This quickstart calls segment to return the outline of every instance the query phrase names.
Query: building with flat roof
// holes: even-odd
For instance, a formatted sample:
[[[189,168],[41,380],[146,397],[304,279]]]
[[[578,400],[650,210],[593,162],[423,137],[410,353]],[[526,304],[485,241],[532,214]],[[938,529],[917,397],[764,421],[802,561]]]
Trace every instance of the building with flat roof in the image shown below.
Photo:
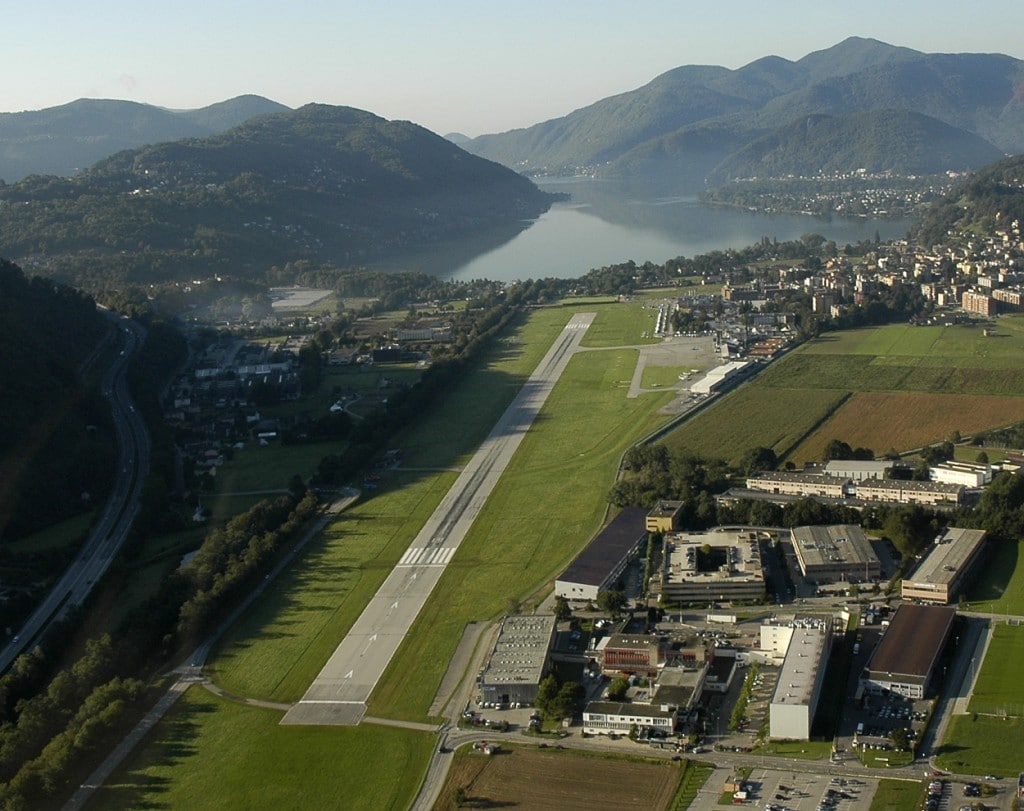
[[[551,648],[556,626],[555,615],[513,615],[504,618],[493,649],[479,679],[482,702],[503,705],[531,705],[535,701],[539,685],[549,669]]]
[[[588,734],[605,734],[614,733],[626,735],[635,727],[639,729],[647,728],[670,734],[675,730],[677,712],[675,708],[653,704],[625,703],[605,701],[592,701],[586,707],[583,714],[583,730]]]
[[[861,683],[867,692],[877,695],[887,691],[915,699],[924,698],[929,694],[936,667],[953,628],[955,610],[949,607],[902,604],[897,609],[879,643],[871,655],[861,677]]]
[[[993,476],[992,465],[952,461],[948,461],[929,468],[929,477],[932,481],[956,484],[971,488],[979,488],[990,482]]]
[[[806,578],[822,583],[842,581],[847,582],[868,582],[881,578],[881,563],[861,527],[857,525],[836,525],[832,526],[805,526],[791,528],[791,538],[802,573]]]
[[[765,594],[765,580],[760,547],[762,540],[767,540],[767,535],[753,530],[715,529],[707,532],[693,533],[672,533],[664,535],[664,550],[660,584],[660,597],[663,602],[681,604],[739,600],[762,600]]]
[[[733,361],[711,369],[702,379],[692,384],[690,388],[691,392],[706,395],[719,391],[724,387],[725,383],[732,380],[750,365],[750,361]]]
[[[872,479],[861,481],[856,484],[856,498],[868,501],[877,501],[911,504],[939,505],[946,504],[960,504],[963,500],[965,487],[958,484],[931,481],[893,480]]]
[[[708,670],[708,664],[702,661],[694,665],[663,668],[659,675],[652,700],[654,705],[673,707],[682,713],[691,710],[697,703],[701,695]]]
[[[813,473],[790,471],[757,471],[746,478],[746,487],[751,490],[783,495],[824,497],[841,499],[847,497],[851,492],[851,479],[847,477],[831,476]]]
[[[823,621],[812,626],[802,625],[794,627],[771,702],[769,711],[770,727],[769,736],[773,739],[809,740],[813,721],[818,705],[830,653],[833,633],[831,622]]]
[[[665,638],[641,634],[612,634],[601,639],[596,648],[597,658],[603,672],[608,675],[621,673],[638,674],[654,677],[666,661],[667,645]]]
[[[641,545],[647,539],[646,520],[647,510],[636,507],[626,507],[602,529],[555,581],[555,595],[576,601],[595,601],[599,591],[613,588],[630,560],[635,557]]]
[[[983,530],[966,529],[950,527],[940,533],[911,574],[903,579],[901,585],[901,597],[905,600],[915,600],[942,605],[946,605],[956,600],[965,582],[980,558],[986,534]]]
[[[662,533],[674,531],[679,528],[679,519],[685,505],[685,501],[660,501],[647,515],[646,528],[649,533]]]
[[[824,465],[825,475],[850,479],[857,482],[869,479],[884,479],[889,471],[894,467],[895,463],[889,460],[876,461],[872,460],[830,460]]]

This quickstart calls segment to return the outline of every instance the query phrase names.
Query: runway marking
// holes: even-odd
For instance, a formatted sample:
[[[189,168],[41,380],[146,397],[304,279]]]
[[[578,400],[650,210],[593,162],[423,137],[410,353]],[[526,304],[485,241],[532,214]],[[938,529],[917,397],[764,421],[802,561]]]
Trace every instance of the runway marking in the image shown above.
[[[436,548],[414,547],[405,551],[397,566],[444,566],[450,561],[456,550],[455,548]]]
[[[361,722],[367,701],[439,580],[537,415],[581,341],[595,314],[575,314],[567,327],[567,333],[556,338],[546,354],[464,468],[403,555],[318,674],[301,700],[282,719],[283,724],[352,725]],[[302,707],[329,698],[332,690],[338,698],[323,703],[350,704],[363,710],[355,714],[302,712]],[[356,662],[360,668],[360,679],[339,677]],[[397,612],[394,597],[402,596],[402,610]],[[368,643],[368,637],[382,631],[380,638]]]

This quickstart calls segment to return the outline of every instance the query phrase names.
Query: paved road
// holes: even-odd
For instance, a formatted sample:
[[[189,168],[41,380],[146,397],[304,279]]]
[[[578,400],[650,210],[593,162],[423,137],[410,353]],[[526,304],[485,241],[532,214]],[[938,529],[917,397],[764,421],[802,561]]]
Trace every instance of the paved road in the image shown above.
[[[63,618],[70,609],[82,603],[110,566],[127,536],[138,509],[142,486],[149,464],[150,441],[144,422],[133,404],[128,389],[126,374],[131,357],[141,345],[145,334],[144,329],[135,323],[111,314],[119,342],[122,348],[102,378],[102,392],[110,404],[118,447],[117,472],[114,488],[100,517],[87,540],[64,574],[18,632],[0,652],[0,672],[5,671],[19,654],[40,639],[52,621]]]
[[[434,512],[297,705],[285,715],[282,724],[357,725],[363,717],[370,695],[487,499],[596,315],[590,312],[573,316]]]

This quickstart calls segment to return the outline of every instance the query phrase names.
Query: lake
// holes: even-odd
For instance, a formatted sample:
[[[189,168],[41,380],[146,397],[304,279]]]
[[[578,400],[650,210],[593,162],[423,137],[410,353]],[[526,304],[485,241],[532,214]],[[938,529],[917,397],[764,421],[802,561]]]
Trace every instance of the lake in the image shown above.
[[[660,263],[679,256],[693,257],[716,250],[748,247],[766,236],[785,242],[815,232],[842,245],[875,238],[876,231],[883,240],[905,237],[910,224],[907,219],[825,220],[805,215],[771,215],[700,204],[694,197],[654,197],[631,191],[614,182],[582,178],[539,181],[538,185],[546,191],[570,193],[571,201],[554,203],[551,209],[510,239],[481,253],[468,252],[465,245],[433,250],[407,258],[401,265],[457,280],[486,279],[505,281],[532,278],[576,278],[595,268],[628,261]]]

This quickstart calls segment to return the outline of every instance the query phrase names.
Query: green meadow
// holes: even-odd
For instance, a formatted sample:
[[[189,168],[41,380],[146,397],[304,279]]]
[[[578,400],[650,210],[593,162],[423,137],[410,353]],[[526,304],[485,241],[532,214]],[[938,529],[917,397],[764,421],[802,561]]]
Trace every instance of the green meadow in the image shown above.
[[[346,809],[372,811],[403,811],[411,805],[421,783],[435,740],[427,733],[381,726],[341,727],[280,727],[281,712],[242,705],[223,700],[197,686],[190,688],[165,718],[151,732],[145,742],[106,782],[87,807],[108,810],[150,808],[187,809],[194,811],[249,811],[253,809]]]

